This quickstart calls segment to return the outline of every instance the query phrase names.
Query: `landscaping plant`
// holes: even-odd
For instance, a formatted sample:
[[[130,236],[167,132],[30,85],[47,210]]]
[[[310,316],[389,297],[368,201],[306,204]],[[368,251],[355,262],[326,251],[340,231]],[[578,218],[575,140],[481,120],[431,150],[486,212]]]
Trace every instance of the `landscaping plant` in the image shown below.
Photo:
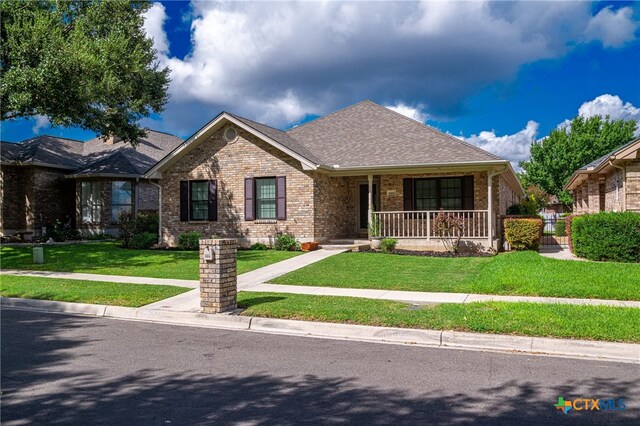
[[[129,248],[134,249],[149,249],[154,246],[157,242],[157,235],[158,234],[154,233],[145,232],[143,233],[134,234],[129,243]]]
[[[386,238],[381,241],[380,249],[381,247],[382,252],[387,253],[392,253],[395,249],[398,242],[398,240],[394,238]]]
[[[529,218],[508,218],[504,220],[504,226],[505,238],[513,250],[537,250],[539,246],[543,225],[543,221],[539,219]]]
[[[137,248],[131,246],[132,239],[137,236],[137,243],[139,244],[145,237],[139,236],[143,234],[154,234],[154,243],[156,243],[158,238],[158,231],[159,219],[157,214],[153,212],[140,212],[136,215],[130,212],[122,211],[118,219],[119,233],[124,248]]]
[[[201,235],[197,232],[188,232],[186,233],[180,234],[178,244],[179,248],[183,250],[199,250],[199,242]]]
[[[445,249],[453,253],[458,253],[463,230],[464,220],[460,217],[442,210],[435,216],[433,223],[433,228],[435,235],[439,237],[444,245]]]
[[[602,212],[594,214],[587,214],[574,217],[571,222],[571,234],[573,249],[576,255],[590,260],[628,262],[640,262],[640,213],[628,212]]]
[[[266,244],[258,242],[258,243],[253,244],[250,248],[250,250],[268,250],[269,248]]]
[[[54,223],[52,226],[48,226],[46,234],[41,238],[45,242],[51,238],[56,242],[72,241],[81,240],[82,236],[81,232],[71,226],[71,221],[69,218],[65,223],[58,219]]]
[[[286,233],[281,233],[276,236],[274,247],[276,250],[285,251],[291,251],[296,250],[300,247],[298,243],[293,235]]]

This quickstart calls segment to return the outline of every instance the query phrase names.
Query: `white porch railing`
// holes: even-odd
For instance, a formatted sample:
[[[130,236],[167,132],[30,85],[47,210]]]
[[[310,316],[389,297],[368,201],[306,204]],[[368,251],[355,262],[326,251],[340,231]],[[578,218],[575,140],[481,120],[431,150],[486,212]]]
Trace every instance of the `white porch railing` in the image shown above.
[[[373,223],[378,226],[379,237],[406,238],[426,238],[424,239],[438,238],[433,229],[433,225],[434,218],[442,211],[381,211],[379,212],[373,212]],[[488,210],[445,210],[444,213],[453,215],[462,220],[462,238],[489,238]]]

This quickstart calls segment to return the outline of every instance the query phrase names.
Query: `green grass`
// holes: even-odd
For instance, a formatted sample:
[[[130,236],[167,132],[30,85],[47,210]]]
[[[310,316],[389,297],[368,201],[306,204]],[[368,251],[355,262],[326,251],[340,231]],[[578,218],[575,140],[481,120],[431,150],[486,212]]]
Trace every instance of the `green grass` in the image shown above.
[[[20,276],[2,275],[0,279],[0,295],[4,297],[10,297],[85,303],[137,307],[145,305],[183,293],[192,289],[173,286],[113,283],[103,282]]]
[[[535,252],[513,252],[485,258],[438,258],[367,253],[347,253],[334,256],[272,280],[273,283],[282,284],[337,287],[419,291],[562,297],[631,300],[640,300],[640,264],[609,263],[569,261],[546,258]]]
[[[193,251],[130,250],[121,248],[116,242],[77,244],[51,246],[44,246],[45,264],[40,265],[32,263],[32,247],[5,246],[0,249],[0,261],[2,269],[16,269],[76,272],[113,275],[140,276],[158,278],[192,279],[197,281],[199,274],[198,253]],[[238,255],[238,275],[301,254],[298,252],[288,252],[271,250],[261,251],[239,250]]]
[[[395,327],[466,331],[472,332],[581,339],[640,343],[640,309],[597,306],[583,306],[552,304],[489,302],[482,303],[429,305],[411,311],[405,303],[377,300],[343,297],[269,293],[239,292],[238,305],[246,309],[242,315],[278,318]]]

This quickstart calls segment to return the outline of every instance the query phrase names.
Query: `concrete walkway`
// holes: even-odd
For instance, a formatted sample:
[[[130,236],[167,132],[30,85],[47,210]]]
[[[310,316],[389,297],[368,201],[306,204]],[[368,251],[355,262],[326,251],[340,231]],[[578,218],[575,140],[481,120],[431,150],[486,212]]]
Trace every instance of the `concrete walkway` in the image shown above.
[[[570,251],[568,247],[564,247],[557,246],[559,247],[542,248],[539,250],[539,254],[544,257],[552,258],[562,260],[583,261],[587,261],[586,259],[580,258],[576,256]]]

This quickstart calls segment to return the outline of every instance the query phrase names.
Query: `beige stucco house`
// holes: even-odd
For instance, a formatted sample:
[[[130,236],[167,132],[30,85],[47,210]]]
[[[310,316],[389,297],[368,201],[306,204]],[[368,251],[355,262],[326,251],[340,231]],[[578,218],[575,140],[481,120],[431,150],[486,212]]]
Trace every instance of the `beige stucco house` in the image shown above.
[[[374,235],[399,238],[399,247],[422,247],[441,248],[441,243],[433,234],[431,222],[440,209],[445,209],[465,220],[464,244],[479,249],[497,246],[496,220],[511,205],[519,202],[524,193],[509,162],[472,145],[369,101],[364,101],[347,108],[285,131],[280,130],[225,112],[217,116],[147,172],[143,177],[160,182],[161,240],[175,246],[181,233],[195,230],[204,237],[219,236],[238,238],[241,245],[247,246],[255,242],[271,242],[279,232],[292,233],[300,242],[368,238]]]
[[[572,192],[574,201],[573,210],[574,214],[589,213],[596,213],[602,211],[631,211],[640,212],[640,139],[635,139],[630,142],[575,171],[565,186],[566,189]]]

